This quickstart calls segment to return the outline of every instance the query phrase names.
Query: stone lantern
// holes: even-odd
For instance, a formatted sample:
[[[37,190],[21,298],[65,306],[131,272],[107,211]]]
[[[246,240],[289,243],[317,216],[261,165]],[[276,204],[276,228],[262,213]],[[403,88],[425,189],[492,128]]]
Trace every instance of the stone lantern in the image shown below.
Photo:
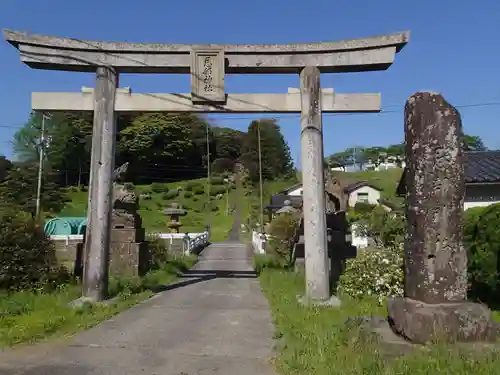
[[[285,200],[284,205],[283,207],[276,211],[277,216],[278,215],[287,214],[292,214],[297,212],[299,211],[292,206],[292,202],[289,200]]]
[[[183,225],[180,221],[180,216],[185,216],[187,213],[187,211],[183,209],[181,205],[177,203],[171,203],[170,207],[168,207],[164,210],[164,214],[168,216],[170,216],[170,221],[167,225],[169,229],[170,229],[172,233],[179,233],[179,228]]]

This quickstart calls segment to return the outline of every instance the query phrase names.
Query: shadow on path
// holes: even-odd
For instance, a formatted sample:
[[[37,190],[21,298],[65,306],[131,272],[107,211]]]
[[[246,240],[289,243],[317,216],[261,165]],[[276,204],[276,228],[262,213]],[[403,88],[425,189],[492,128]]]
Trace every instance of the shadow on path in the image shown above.
[[[189,270],[179,277],[188,280],[183,280],[167,285],[162,285],[157,287],[152,290],[154,293],[158,293],[162,292],[176,289],[195,284],[219,278],[226,279],[253,279],[257,278],[257,274],[252,271],[238,271],[216,270]]]

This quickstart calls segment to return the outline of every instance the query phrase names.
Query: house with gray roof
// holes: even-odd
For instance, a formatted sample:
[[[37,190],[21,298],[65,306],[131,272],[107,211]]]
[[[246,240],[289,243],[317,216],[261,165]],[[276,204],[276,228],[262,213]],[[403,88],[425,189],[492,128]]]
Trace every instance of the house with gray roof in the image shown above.
[[[366,181],[358,181],[344,186],[344,192],[348,197],[348,204],[350,207],[354,207],[356,203],[360,202],[367,203],[374,205],[378,204],[381,197],[381,189],[374,185]],[[302,207],[302,184],[298,183],[273,195],[270,202],[265,208],[268,210],[269,220],[273,217],[275,213],[285,205],[285,201],[289,200],[292,207],[299,209]]]
[[[464,210],[474,207],[484,207],[496,203],[500,203],[500,151],[466,151],[464,155],[465,185],[465,189]],[[406,177],[406,168],[403,173],[397,189],[397,195],[404,197],[406,193],[405,175]]]

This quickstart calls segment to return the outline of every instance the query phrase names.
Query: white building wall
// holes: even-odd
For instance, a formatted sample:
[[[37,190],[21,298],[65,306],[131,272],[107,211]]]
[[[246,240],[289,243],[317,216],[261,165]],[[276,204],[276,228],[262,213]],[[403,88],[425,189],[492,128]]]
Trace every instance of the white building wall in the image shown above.
[[[302,187],[297,187],[296,189],[289,191],[288,195],[291,196],[302,196]]]
[[[466,185],[466,192],[464,202],[464,210],[466,210],[475,207],[484,207],[488,206],[492,204],[500,203],[500,184],[486,184],[482,185]]]
[[[359,188],[350,193],[348,203],[350,207],[354,207],[356,203],[361,200],[360,199],[359,194],[367,194],[367,199],[366,203],[368,203],[372,205],[377,205],[381,196],[380,191],[369,186],[363,186]]]

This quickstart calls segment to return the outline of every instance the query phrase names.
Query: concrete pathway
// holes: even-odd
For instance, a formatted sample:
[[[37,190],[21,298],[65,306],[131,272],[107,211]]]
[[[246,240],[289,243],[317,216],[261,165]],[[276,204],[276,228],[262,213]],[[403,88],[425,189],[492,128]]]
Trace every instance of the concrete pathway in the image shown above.
[[[199,263],[174,287],[88,331],[81,333],[70,341],[58,344],[46,344],[0,353],[0,375],[7,375],[154,375],[203,375],[207,374],[234,375],[270,375],[274,373],[268,361],[273,354],[272,347],[273,326],[266,299],[261,292],[259,283],[252,271],[251,254],[242,244],[227,242],[210,246],[202,252]]]

